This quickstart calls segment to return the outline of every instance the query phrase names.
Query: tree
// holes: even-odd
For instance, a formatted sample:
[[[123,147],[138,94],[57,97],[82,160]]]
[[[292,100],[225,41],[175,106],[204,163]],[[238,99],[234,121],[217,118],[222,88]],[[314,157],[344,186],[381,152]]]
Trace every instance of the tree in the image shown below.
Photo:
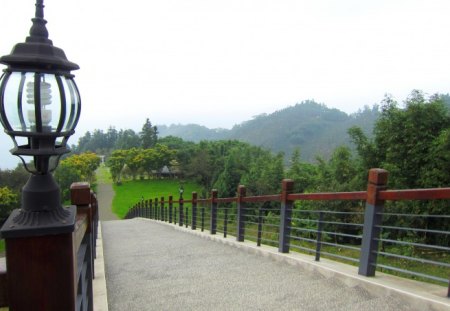
[[[449,172],[450,168],[450,117],[448,105],[443,101],[447,98],[436,94],[428,98],[420,91],[414,90],[406,100],[404,108],[400,108],[397,102],[389,96],[384,99],[381,108],[381,115],[374,128],[374,137],[371,141],[362,136],[360,131],[356,129],[349,131],[355,145],[361,162],[368,170],[369,166],[383,168],[389,171],[389,187],[398,189],[415,188],[424,188],[448,186],[450,182]],[[388,202],[385,207],[386,211],[416,214],[445,214],[447,208],[443,202],[419,202]],[[417,218],[404,220],[404,227],[422,227],[430,229],[443,230],[449,226],[443,219]],[[417,231],[413,236],[407,237],[421,243],[431,243],[432,235],[425,235]],[[394,239],[400,237],[404,232],[390,231],[388,237]],[[389,224],[394,224],[399,220],[386,217],[385,222]]]
[[[349,130],[349,134],[356,147],[361,168],[366,172],[372,167],[381,167],[389,171],[389,186],[395,188],[408,188],[435,187],[445,184],[446,179],[441,176],[448,176],[446,168],[446,156],[448,150],[446,134],[450,127],[450,120],[449,111],[441,96],[436,95],[426,99],[422,92],[415,90],[410,95],[405,102],[405,108],[401,109],[396,101],[391,96],[386,96],[382,103],[381,110],[381,115],[374,128],[374,139],[369,139],[363,134],[361,129],[354,127]],[[360,183],[365,183],[366,173],[360,177]],[[435,159],[441,163],[437,166]],[[441,178],[435,179],[439,174]]]
[[[25,169],[22,164],[18,164],[16,168],[12,170],[0,170],[0,187],[7,187],[16,194],[19,195],[23,186],[24,186],[29,179],[30,175]]]
[[[312,164],[301,161],[300,151],[297,147],[294,151],[291,157],[290,166],[286,173],[286,177],[290,179],[294,180],[294,193],[302,193],[307,191],[307,189],[311,189],[315,186],[317,177],[317,171],[316,167]]]
[[[100,158],[96,154],[89,152],[76,155],[76,154],[66,158],[61,161],[55,173],[55,178],[60,187],[63,200],[68,200],[70,196],[70,187],[73,182],[86,181],[90,183],[95,188],[95,170],[99,167],[100,163]]]
[[[59,186],[62,199],[64,202],[70,198],[70,187],[73,182],[83,181],[81,172],[78,167],[73,165],[68,161],[62,160],[54,174],[56,182]]]
[[[436,150],[437,146],[433,146],[442,132],[450,128],[450,117],[447,109],[442,100],[437,96],[433,96],[427,101],[422,93],[414,90],[405,102],[405,109],[400,109],[393,100],[387,99],[382,107],[382,114],[374,129],[376,154],[379,166],[387,169],[390,173],[390,186],[398,188],[412,188],[423,187],[425,170],[430,164],[430,154],[433,148]]]
[[[125,157],[125,164],[128,168],[129,169],[132,176],[133,180],[135,180],[139,170],[143,165],[143,162],[142,149],[134,148],[130,148],[132,149],[126,150]]]
[[[142,152],[142,166],[143,170],[147,173],[149,179],[152,175],[154,173],[152,172],[157,170],[158,168],[158,156],[157,152],[154,148],[150,148],[148,149],[144,149]]]
[[[145,123],[144,124],[140,133],[139,133],[141,145],[142,148],[145,149],[154,147],[157,141],[157,133],[158,135],[157,127],[152,125],[149,119],[150,118],[147,118]]]
[[[6,219],[14,208],[18,208],[18,195],[13,192],[12,190],[7,187],[0,187],[0,220],[2,220]]]
[[[140,138],[133,130],[129,129],[125,130],[119,130],[118,135],[114,149],[120,149],[127,150],[133,148],[139,148],[140,146]]]
[[[115,183],[120,184],[121,182],[121,174],[126,162],[126,151],[124,150],[115,150],[108,159],[107,162],[107,166],[109,167],[112,178]]]
[[[213,166],[211,157],[208,152],[204,149],[198,149],[192,156],[189,163],[186,168],[186,173],[187,177],[193,179],[207,190],[210,190],[212,185]]]
[[[166,145],[156,144],[154,148],[156,156],[156,162],[155,164],[157,169],[161,169],[164,166],[168,166],[170,165],[170,161],[174,159],[175,157],[176,152],[173,150],[169,149]]]

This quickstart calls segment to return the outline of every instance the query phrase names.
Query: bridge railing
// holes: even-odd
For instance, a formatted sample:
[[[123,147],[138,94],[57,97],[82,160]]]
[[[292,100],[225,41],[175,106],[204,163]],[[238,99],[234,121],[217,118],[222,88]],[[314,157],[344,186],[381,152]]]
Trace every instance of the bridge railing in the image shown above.
[[[198,199],[194,192],[192,198],[173,201],[173,197],[141,201],[130,209],[125,218],[142,217],[165,221],[184,226],[189,225],[194,230],[207,230],[212,234],[234,235],[238,241],[250,240],[256,242],[258,246],[265,244],[278,247],[279,252],[286,253],[293,250],[312,254],[318,262],[322,256],[356,265],[360,275],[374,276],[376,269],[422,280],[428,280],[448,287],[448,297],[450,297],[450,246],[450,188],[394,190],[387,190],[387,171],[380,169],[372,169],[369,173],[367,191],[326,193],[293,193],[294,185],[292,180],[283,180],[281,194],[256,196],[246,196],[246,187],[238,186],[236,197],[226,198],[219,198],[216,190],[212,191],[209,199]],[[431,203],[444,204],[446,212],[440,214],[435,212]],[[418,204],[425,204],[427,208],[418,209],[421,213],[413,210]]]
[[[69,207],[67,211],[75,209],[74,223],[67,226],[63,231],[56,228],[40,228],[40,234],[35,234],[41,224],[35,224],[31,233],[23,232],[20,236],[7,234],[2,230],[6,246],[6,271],[0,274],[0,307],[8,307],[12,310],[93,310],[93,288],[95,248],[98,223],[98,209],[97,200],[88,183],[74,183],[71,187],[71,202],[76,207]]]

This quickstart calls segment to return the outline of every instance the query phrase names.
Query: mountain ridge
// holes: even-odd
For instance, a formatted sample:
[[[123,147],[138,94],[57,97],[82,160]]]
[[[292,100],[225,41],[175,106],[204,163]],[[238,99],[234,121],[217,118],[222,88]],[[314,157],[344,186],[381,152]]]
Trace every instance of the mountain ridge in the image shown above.
[[[198,142],[202,140],[212,140],[233,139],[249,143],[269,149],[275,152],[284,152],[287,157],[295,149],[300,147],[302,158],[307,161],[313,161],[318,155],[327,159],[335,148],[341,145],[351,145],[347,130],[353,126],[360,126],[367,135],[371,136],[373,127],[379,115],[378,105],[375,105],[371,108],[367,106],[355,113],[348,114],[335,108],[329,108],[323,104],[316,103],[312,100],[307,100],[269,114],[264,113],[234,126],[230,129],[212,129],[196,124],[173,124],[169,126],[158,125],[159,137],[176,136],[188,141]]]

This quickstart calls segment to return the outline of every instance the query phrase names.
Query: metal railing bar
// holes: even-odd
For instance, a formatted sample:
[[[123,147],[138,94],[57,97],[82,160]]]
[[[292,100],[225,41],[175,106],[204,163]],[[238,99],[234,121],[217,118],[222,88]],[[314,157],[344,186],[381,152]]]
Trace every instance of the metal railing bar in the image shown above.
[[[302,221],[316,223],[320,220],[316,219],[313,219],[301,218],[290,217],[289,220],[294,221]]]
[[[290,236],[288,237],[294,240],[301,241],[305,241],[310,242],[316,244],[317,242],[317,240],[315,239],[304,238],[295,236]]]
[[[386,226],[382,225],[380,226],[376,226],[374,227],[385,229],[399,230],[406,231],[412,231],[419,232],[432,233],[441,234],[450,235],[450,231],[445,231],[426,229],[414,228],[404,227]]]
[[[349,237],[353,238],[362,239],[362,235],[356,235],[341,233],[325,231],[320,231],[323,233],[335,236],[340,236]],[[296,231],[307,232],[316,233],[320,232],[316,229],[310,229],[294,227],[290,227],[291,230]]]
[[[298,228],[300,227],[289,227],[291,231],[292,230],[304,232],[318,233],[319,231],[316,229]],[[324,232],[323,230],[322,232]]]
[[[448,284],[449,280],[447,279],[442,278],[417,272],[412,271],[394,267],[381,264],[376,264],[376,267],[403,273],[412,275],[429,279],[436,281],[442,282]]]
[[[356,235],[341,233],[325,231],[322,231],[322,233],[329,234],[329,235],[338,236],[349,237],[358,239],[362,239],[362,235]]]
[[[336,254],[323,251],[322,250],[321,255],[327,255],[333,257],[339,258],[345,260],[351,261],[357,263],[359,263],[359,259],[356,259],[354,258],[341,255],[338,255]]]
[[[378,251],[377,254],[382,255],[388,257],[392,257],[409,260],[418,262],[423,263],[430,264],[438,266],[446,267],[450,268],[450,263],[440,262],[435,261],[421,258],[407,256],[384,252]]]
[[[344,212],[325,210],[303,210],[293,209],[293,213],[297,212],[302,213],[313,213],[317,214],[319,213],[330,214],[334,214],[353,215],[364,215],[364,212]]]
[[[396,244],[406,245],[415,246],[426,248],[435,249],[441,250],[450,251],[450,248],[448,247],[441,246],[435,245],[431,245],[418,243],[402,241],[398,240],[382,239],[373,239],[382,242],[386,242]]]
[[[433,215],[425,214],[427,215],[413,214],[408,214],[392,213],[388,213],[384,212],[382,213],[376,213],[376,215],[389,216],[409,217],[420,218],[450,218],[450,215]]]
[[[328,221],[324,221],[321,223],[327,224],[331,224],[347,226],[362,227],[363,227],[363,224],[346,223],[336,222]]]
[[[358,251],[360,252],[361,250],[360,248],[352,246],[349,246],[344,244],[340,244],[325,242],[322,241],[321,243],[325,245],[333,246],[338,248],[342,248]]]

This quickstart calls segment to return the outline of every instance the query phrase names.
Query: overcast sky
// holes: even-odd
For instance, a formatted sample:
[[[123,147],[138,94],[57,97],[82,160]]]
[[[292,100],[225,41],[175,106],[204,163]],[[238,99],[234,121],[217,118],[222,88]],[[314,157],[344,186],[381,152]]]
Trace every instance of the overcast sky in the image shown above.
[[[74,144],[80,135],[95,128],[106,129],[110,126],[139,130],[147,117],[155,124],[196,123],[212,128],[220,127],[229,128],[262,113],[270,113],[310,98],[351,114],[366,105],[370,106],[381,101],[385,93],[389,93],[402,102],[413,89],[419,89],[428,94],[450,92],[450,0],[309,0],[145,0],[116,1],[112,0],[45,0],[45,16],[49,33],[54,45],[64,49],[69,60],[79,64],[81,69],[74,72],[82,97],[82,113],[76,136],[70,140]],[[0,21],[0,55],[9,54],[14,44],[23,41],[28,34],[34,12],[34,0],[1,0]],[[12,157],[6,150],[13,146],[6,134],[0,133],[0,168],[9,167]]]

